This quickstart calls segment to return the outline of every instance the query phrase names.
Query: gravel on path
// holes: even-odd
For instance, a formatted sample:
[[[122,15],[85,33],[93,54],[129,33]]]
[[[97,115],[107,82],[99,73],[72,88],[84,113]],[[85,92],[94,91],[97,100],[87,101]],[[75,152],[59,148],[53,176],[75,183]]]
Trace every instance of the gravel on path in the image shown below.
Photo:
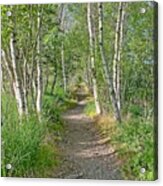
[[[122,178],[120,171],[120,167],[121,163],[118,159],[116,153],[112,147],[109,143],[109,138],[105,138],[101,136],[99,132],[95,126],[95,122],[89,117],[84,114],[83,110],[85,106],[85,102],[81,101],[75,108],[71,109],[64,113],[62,117],[65,122],[65,131],[64,136],[60,143],[59,142],[59,146],[61,153],[61,161],[62,159],[61,165],[56,172],[54,177],[58,178],[73,179],[93,179],[114,180],[121,180]]]

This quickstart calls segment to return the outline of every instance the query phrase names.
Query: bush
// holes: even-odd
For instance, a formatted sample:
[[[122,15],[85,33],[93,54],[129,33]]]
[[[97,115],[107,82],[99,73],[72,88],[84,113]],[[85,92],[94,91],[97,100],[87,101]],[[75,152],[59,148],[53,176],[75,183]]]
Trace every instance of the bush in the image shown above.
[[[134,120],[121,124],[123,125],[119,126],[118,131],[114,137],[113,136],[113,141],[116,143],[121,143],[121,148],[118,149],[119,154],[121,158],[125,158],[126,162],[122,169],[125,177],[126,179],[145,180],[154,180],[154,165],[155,161],[154,156],[154,129],[152,123],[147,122],[136,119],[132,119]],[[141,168],[145,168],[146,170],[145,174],[141,173]]]
[[[55,93],[54,95],[50,94],[46,94],[44,97],[43,102],[43,108],[44,116],[50,121],[57,123],[61,123],[61,119],[60,116],[61,112],[62,112],[70,108],[72,108],[76,106],[77,104],[76,100],[71,99],[70,95],[67,94],[69,93],[64,93],[63,89],[59,88],[55,91]]]
[[[60,122],[60,110],[58,108],[56,101],[56,97],[52,95],[45,95],[44,97],[43,104],[44,102],[43,107],[43,114],[46,119],[47,117],[48,122],[54,122],[52,123],[57,122],[55,123],[59,122]]]
[[[128,109],[128,110],[132,115],[134,117],[140,116],[140,117],[144,115],[144,111],[142,107],[138,105],[130,105]]]

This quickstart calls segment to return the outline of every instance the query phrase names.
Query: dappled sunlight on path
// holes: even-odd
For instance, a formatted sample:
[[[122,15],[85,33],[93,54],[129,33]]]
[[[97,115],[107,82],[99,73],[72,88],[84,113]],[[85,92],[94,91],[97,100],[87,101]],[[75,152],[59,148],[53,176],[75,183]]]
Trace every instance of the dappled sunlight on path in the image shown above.
[[[76,179],[74,178],[91,179],[122,179],[121,175],[119,170],[121,162],[117,158],[116,153],[112,147],[109,143],[110,139],[109,137],[101,137],[95,126],[94,120],[85,115],[83,111],[86,103],[85,101],[80,101],[78,105],[73,109],[68,110],[62,117],[65,122],[65,132],[62,140],[59,145],[61,153],[62,159],[61,167],[57,171],[57,173],[55,173],[55,177],[64,178],[69,178]]]

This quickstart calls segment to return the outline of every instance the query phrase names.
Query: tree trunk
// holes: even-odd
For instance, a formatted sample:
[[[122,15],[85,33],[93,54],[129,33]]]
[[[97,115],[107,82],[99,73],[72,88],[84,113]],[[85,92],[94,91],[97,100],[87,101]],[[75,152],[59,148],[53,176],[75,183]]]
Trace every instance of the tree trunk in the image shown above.
[[[114,49],[113,67],[113,85],[116,96],[117,101],[119,110],[121,109],[121,63],[120,65],[121,57],[122,46],[123,36],[123,29],[125,13],[124,8],[125,3],[121,2],[119,3],[118,14],[116,26],[115,40]]]
[[[68,91],[67,90],[67,82],[65,70],[65,66],[64,55],[64,47],[63,42],[62,40],[61,49],[61,58],[62,70],[63,82],[64,92]]]
[[[32,51],[32,57],[31,61],[32,65],[30,70],[29,83],[31,96],[32,106],[33,111],[37,110],[36,109],[36,100],[35,102],[37,94],[36,87],[37,78],[35,77],[37,76],[36,73],[36,65],[34,59],[34,51]],[[37,41],[37,38],[36,39]]]
[[[41,26],[41,16],[39,10],[38,10],[37,26],[38,31],[37,44],[37,56],[38,54],[36,63],[37,67],[36,65],[37,71],[37,91],[36,106],[36,110],[39,115],[39,117],[40,117],[42,106],[42,88],[43,90],[42,81],[42,68],[40,58],[41,43],[40,42],[41,36],[40,38]],[[37,8],[39,9],[39,7]]]
[[[6,57],[5,51],[1,49],[1,53],[2,61],[3,61],[5,66],[10,79],[13,80],[13,74],[11,69],[9,65],[9,63]]]
[[[25,105],[23,101],[23,92],[21,84],[20,78],[18,74],[18,71],[16,62],[15,49],[15,45],[14,45],[16,41],[15,36],[15,35],[16,34],[12,33],[11,32],[10,43],[11,58],[13,73],[14,78],[13,81],[13,87],[17,103],[18,112],[21,117],[25,112],[25,108],[24,105]]]
[[[15,94],[13,84],[13,73],[11,67],[9,66],[9,62],[6,57],[6,54],[4,50],[1,50],[1,53],[2,61],[4,64],[4,69],[6,69],[8,76],[10,80],[10,83],[11,91],[13,95]],[[2,80],[2,90],[4,86],[3,87],[4,83]],[[4,77],[2,69],[1,68],[2,76],[3,77]]]
[[[97,83],[96,77],[95,60],[95,34],[93,34],[93,29],[92,18],[91,9],[91,5],[92,4],[88,3],[87,8],[87,20],[88,24],[89,40],[90,55],[91,71],[92,76],[93,90],[94,98],[95,102],[96,112],[98,114],[102,113],[101,112],[98,96]]]
[[[27,81],[27,73],[28,75],[27,70],[27,60],[24,56],[24,65],[23,72],[23,76],[24,84],[23,82],[24,86],[23,84],[24,99],[25,111],[27,115],[28,113],[28,94],[27,90],[28,92]]]
[[[119,110],[116,97],[113,86],[110,74],[109,73],[108,64],[107,64],[104,50],[103,45],[103,7],[102,3],[98,3],[99,22],[99,44],[100,50],[102,61],[104,71],[106,82],[108,86],[110,98],[112,103],[113,108],[115,117],[117,121],[121,122],[121,117],[120,110]]]

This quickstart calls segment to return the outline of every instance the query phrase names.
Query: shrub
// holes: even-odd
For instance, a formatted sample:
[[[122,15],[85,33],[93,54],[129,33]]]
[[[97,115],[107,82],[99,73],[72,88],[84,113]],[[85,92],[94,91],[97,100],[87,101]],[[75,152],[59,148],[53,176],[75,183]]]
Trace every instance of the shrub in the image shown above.
[[[116,143],[121,143],[121,148],[118,149],[119,154],[120,156],[125,158],[126,162],[123,167],[123,172],[126,179],[145,180],[154,180],[154,160],[155,162],[154,155],[154,129],[152,123],[147,122],[136,119],[131,119],[133,120],[125,123],[123,123],[120,127],[119,125],[118,131],[114,137],[113,136],[113,141]],[[145,168],[147,172],[143,173],[141,173],[141,168]]]
[[[138,105],[130,105],[128,109],[129,112],[131,113],[133,117],[142,116],[143,116],[144,112],[142,107]]]

